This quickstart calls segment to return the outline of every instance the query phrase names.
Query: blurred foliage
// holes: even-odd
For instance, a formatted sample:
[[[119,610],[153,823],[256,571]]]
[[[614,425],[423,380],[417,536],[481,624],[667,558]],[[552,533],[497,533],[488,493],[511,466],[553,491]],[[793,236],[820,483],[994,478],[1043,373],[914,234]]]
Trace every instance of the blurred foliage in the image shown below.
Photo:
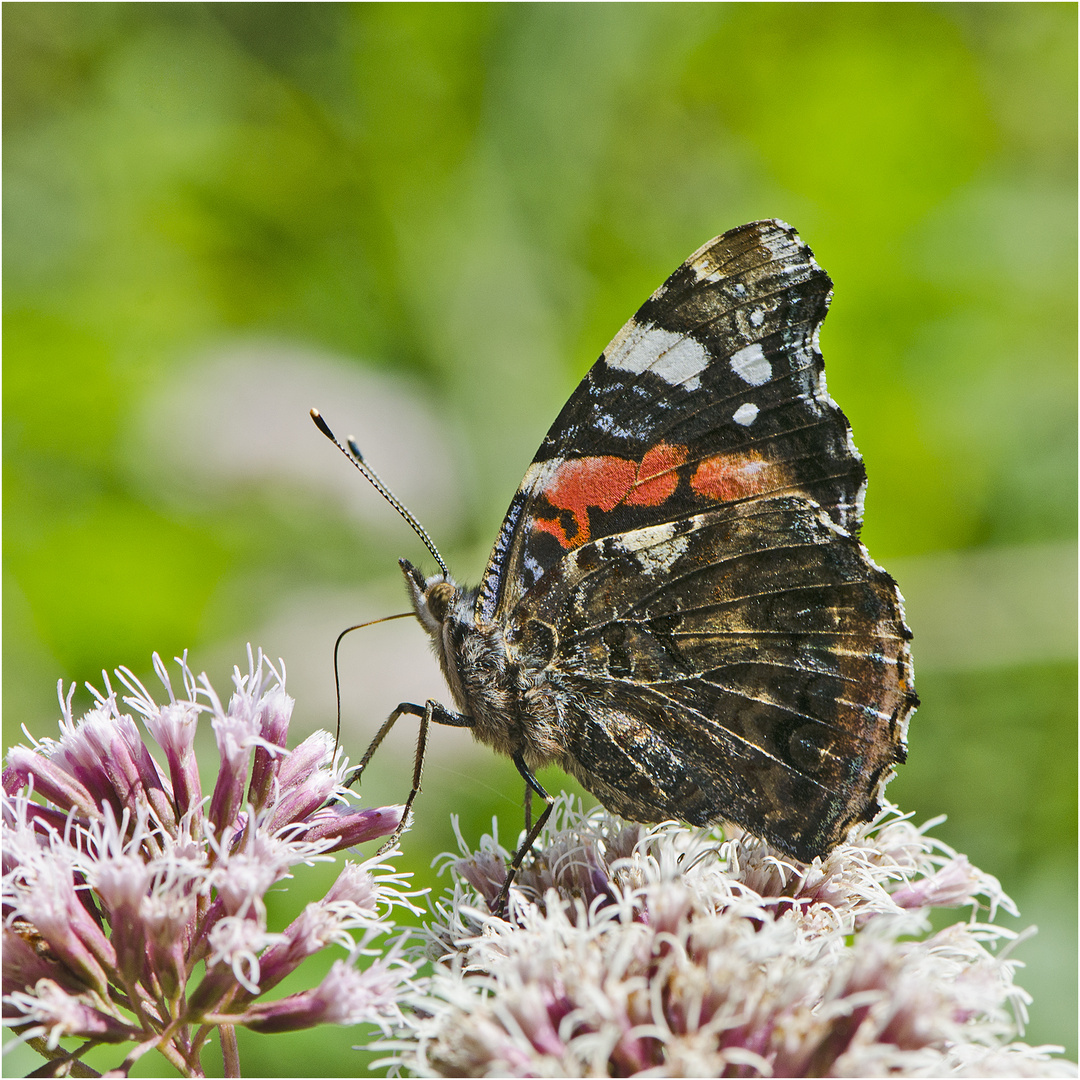
[[[275,611],[284,591],[378,580],[405,549],[374,534],[360,544],[337,508],[317,494],[254,483],[183,500],[135,433],[149,397],[213,343],[248,338],[299,342],[416,381],[462,438],[475,488],[464,493],[458,533],[440,538],[461,578],[475,580],[513,488],[563,399],[627,316],[684,257],[710,236],[755,217],[780,216],[796,224],[838,286],[823,338],[831,390],[850,418],[871,478],[864,538],[878,561],[997,544],[1031,551],[1076,534],[1076,6],[1059,4],[954,5],[20,4],[4,6],[4,739],[16,742],[22,721],[40,735],[53,723],[52,685],[144,658],[249,638]],[[953,820],[939,832],[1025,897],[1039,910],[1043,939],[1075,942],[1073,895],[1076,847],[1076,666],[1063,654],[1045,663],[956,672],[928,669],[908,765],[889,793],[922,818],[947,810]],[[473,840],[497,809],[513,835],[521,786],[509,762],[492,762],[484,784],[432,772],[405,855],[414,869],[451,844],[450,810]],[[1075,1045],[1075,964],[1051,978],[1035,965],[1020,980],[1037,991],[1029,1038]],[[332,1060],[323,1037],[270,1040],[252,1072],[303,1075],[316,1051],[321,1072],[355,1072],[348,1031]],[[1062,583],[1061,603],[1075,607],[1075,581]],[[372,731],[385,703],[371,703]]]

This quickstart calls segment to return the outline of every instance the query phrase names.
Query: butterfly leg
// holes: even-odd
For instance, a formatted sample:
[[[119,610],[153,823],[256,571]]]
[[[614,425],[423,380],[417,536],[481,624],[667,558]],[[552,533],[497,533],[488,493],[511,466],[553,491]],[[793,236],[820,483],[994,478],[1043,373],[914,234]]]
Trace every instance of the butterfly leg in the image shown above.
[[[350,773],[344,784],[347,789],[360,780],[362,774],[384,739],[401,715],[413,715],[421,718],[428,717],[428,724],[432,721],[449,726],[472,728],[473,722],[471,718],[451,712],[433,700],[429,700],[425,706],[409,703],[400,703],[382,725],[372,740],[356,768]],[[418,754],[421,749],[418,743]]]
[[[520,752],[513,756],[514,763],[526,783],[526,802],[527,812],[526,837],[514,857],[502,887],[491,910],[502,917],[506,915],[508,893],[515,876],[520,867],[526,852],[530,850],[534,842],[546,823],[553,809],[554,799],[542,786],[526,764]],[[534,824],[529,828],[528,819],[531,815],[531,795],[533,791],[544,800],[546,805]]]
[[[376,854],[380,854],[394,846],[407,825],[412,804],[421,789],[422,772],[425,759],[428,731],[432,722],[459,727],[470,727],[474,725],[471,718],[449,711],[433,700],[428,700],[424,706],[408,703],[400,703],[379,729],[358,765],[344,783],[347,788],[357,782],[383,740],[401,715],[413,715],[421,718],[415,754],[412,785],[399,825],[390,835]]]

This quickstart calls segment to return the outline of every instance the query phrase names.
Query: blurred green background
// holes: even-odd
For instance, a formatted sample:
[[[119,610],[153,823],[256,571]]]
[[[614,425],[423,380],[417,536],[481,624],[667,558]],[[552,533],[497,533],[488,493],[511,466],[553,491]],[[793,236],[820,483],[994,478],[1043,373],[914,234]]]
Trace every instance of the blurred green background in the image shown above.
[[[920,820],[948,813],[937,833],[999,879],[1040,934],[1018,946],[1019,982],[1034,995],[1027,1040],[1076,1046],[1076,498],[1076,5],[658,5],[26,4],[4,5],[4,741],[56,732],[55,680],[94,680],[119,663],[148,673],[150,654],[182,651],[224,691],[249,639],[288,662],[297,736],[334,721],[330,647],[347,623],[405,609],[396,557],[424,558],[421,546],[310,425],[306,409],[317,404],[340,434],[355,433],[372,462],[427,525],[460,580],[476,582],[513,489],[564,398],[643,298],[708,237],[751,219],[778,215],[797,226],[837,285],[822,339],[831,390],[850,418],[870,476],[864,541],[908,596],[922,706],[910,726],[911,759],[888,793]],[[401,863],[433,886],[430,858],[454,846],[451,812],[473,843],[498,814],[505,839],[520,829],[521,784],[513,768],[456,731],[439,732]],[[346,644],[345,739],[353,759],[397,700],[447,699],[419,628],[405,621],[363,631]],[[247,1075],[356,1074],[362,1032],[329,1030],[240,1042]],[[363,791],[373,803],[404,799],[415,727],[379,755]],[[284,920],[306,897],[290,890],[273,916]]]

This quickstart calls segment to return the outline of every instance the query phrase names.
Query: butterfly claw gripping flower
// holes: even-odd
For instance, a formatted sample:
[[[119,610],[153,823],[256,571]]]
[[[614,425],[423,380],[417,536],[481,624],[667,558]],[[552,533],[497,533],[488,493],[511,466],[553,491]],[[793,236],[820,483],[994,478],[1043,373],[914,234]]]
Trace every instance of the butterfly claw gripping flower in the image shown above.
[[[201,1075],[199,1054],[213,1026],[249,1025],[260,1030],[367,1021],[386,1026],[415,970],[397,955],[367,973],[339,964],[318,988],[270,1003],[262,997],[309,956],[331,943],[343,946],[356,958],[374,938],[393,928],[386,915],[395,904],[410,907],[403,876],[382,863],[346,864],[334,886],[279,934],[268,927],[264,896],[299,864],[329,859],[329,853],[396,832],[403,807],[357,808],[345,802],[344,767],[328,734],[319,731],[291,751],[286,746],[293,701],[284,692],[284,677],[262,656],[249,656],[248,672],[234,674],[235,689],[227,705],[181,661],[185,696],[176,698],[164,666],[154,659],[170,700],[160,706],[127,668],[116,673],[129,693],[124,699],[163,751],[164,767],[159,765],[109,684],[86,715],[78,720],[61,693],[60,738],[10,750],[3,776],[4,1020],[51,1059],[68,1057],[60,1038],[137,1044],[124,1067],[154,1046],[184,1075]],[[197,722],[209,713],[221,760],[213,790],[204,797],[193,746]],[[364,932],[359,947],[350,931]]]

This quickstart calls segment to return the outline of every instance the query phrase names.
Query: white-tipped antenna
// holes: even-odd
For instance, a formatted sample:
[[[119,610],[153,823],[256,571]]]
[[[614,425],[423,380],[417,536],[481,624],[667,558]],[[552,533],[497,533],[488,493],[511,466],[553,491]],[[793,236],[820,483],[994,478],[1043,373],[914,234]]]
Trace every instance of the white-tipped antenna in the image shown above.
[[[347,441],[348,450],[335,436],[317,409],[311,408],[310,414],[314,422],[323,435],[329,439],[413,529],[437,562],[445,578],[449,579],[449,570],[430,537],[414,516],[390,491],[364,459],[354,440],[350,437]]]

